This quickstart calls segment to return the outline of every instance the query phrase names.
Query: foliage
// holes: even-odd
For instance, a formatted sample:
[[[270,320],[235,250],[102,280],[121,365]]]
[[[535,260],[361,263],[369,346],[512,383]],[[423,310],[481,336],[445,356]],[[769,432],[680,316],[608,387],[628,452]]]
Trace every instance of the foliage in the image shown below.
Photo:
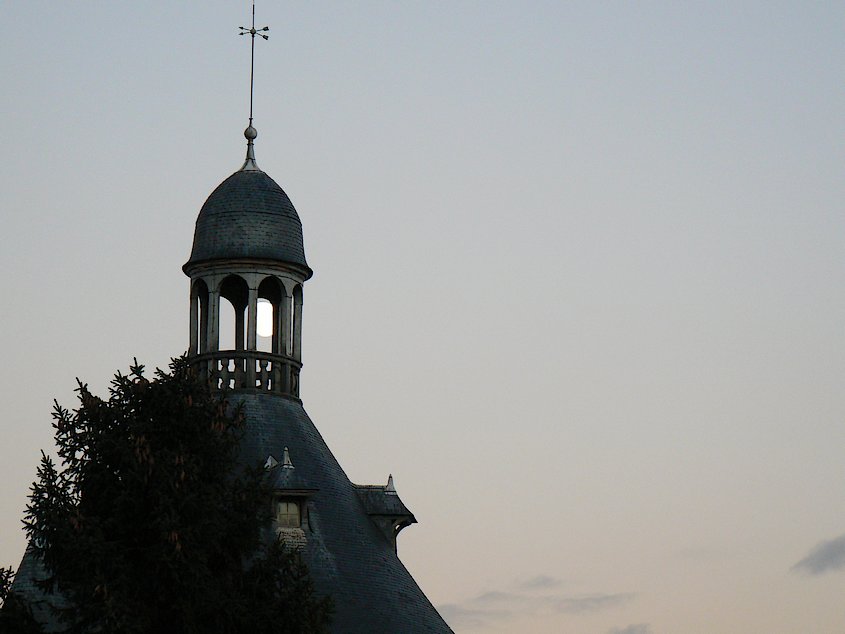
[[[55,403],[53,417],[60,467],[43,454],[25,522],[30,541],[49,574],[44,590],[60,593],[73,606],[59,613],[71,632],[174,633],[286,632],[307,634],[326,631],[330,614],[329,601],[317,597],[300,557],[268,539],[271,492],[260,467],[242,468],[238,462],[238,445],[244,429],[243,415],[196,375],[183,358],[173,360],[169,373],[158,370],[153,381],[144,376],[144,367],[135,362],[128,375],[117,373],[112,382],[108,401],[94,396],[82,382],[78,384],[79,408],[72,412]]]

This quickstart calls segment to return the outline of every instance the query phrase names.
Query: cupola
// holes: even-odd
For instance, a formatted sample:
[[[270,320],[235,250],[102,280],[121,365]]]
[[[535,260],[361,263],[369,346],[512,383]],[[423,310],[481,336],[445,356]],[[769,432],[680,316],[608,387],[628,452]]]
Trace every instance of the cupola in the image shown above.
[[[183,270],[191,279],[189,359],[220,389],[267,391],[298,399],[301,362],[302,286],[313,274],[305,259],[301,221],[288,196],[278,184],[257,166],[254,151],[255,129],[251,123],[244,133],[247,140],[247,157],[242,167],[219,185],[204,203],[197,218],[191,255]]]

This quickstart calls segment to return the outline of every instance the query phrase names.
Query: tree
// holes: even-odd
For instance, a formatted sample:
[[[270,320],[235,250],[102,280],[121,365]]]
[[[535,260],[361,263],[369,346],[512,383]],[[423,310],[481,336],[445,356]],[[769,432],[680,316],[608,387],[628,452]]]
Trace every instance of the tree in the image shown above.
[[[25,523],[31,547],[49,572],[44,590],[62,595],[71,607],[58,614],[70,632],[183,633],[282,632],[288,634],[309,634],[327,631],[331,609],[329,599],[318,597],[299,554],[268,538],[271,492],[261,466],[242,468],[238,461],[238,448],[245,424],[242,412],[196,375],[183,358],[173,360],[169,372],[157,370],[154,381],[144,377],[144,368],[135,361],[128,375],[117,373],[112,382],[108,401],[94,396],[82,382],[78,384],[79,408],[72,412],[55,403],[53,417],[60,468],[44,454],[30,498]]]

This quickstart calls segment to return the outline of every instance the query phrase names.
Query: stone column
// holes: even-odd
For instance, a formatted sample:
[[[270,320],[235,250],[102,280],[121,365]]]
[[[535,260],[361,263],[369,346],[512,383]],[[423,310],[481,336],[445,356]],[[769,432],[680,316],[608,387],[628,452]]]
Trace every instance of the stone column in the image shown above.
[[[209,351],[209,325],[210,299],[207,291],[202,297],[198,297],[199,317],[199,323],[198,327],[199,331],[199,353],[205,353]],[[207,289],[206,285],[203,287]]]
[[[248,296],[247,313],[248,317],[247,322],[247,336],[246,349],[253,351],[257,350],[257,314],[258,292],[256,288],[250,288]]]
[[[280,329],[279,332],[280,337],[279,350],[279,354],[290,356],[292,352],[291,339],[291,332],[292,310],[291,297],[286,294],[282,296],[280,315],[278,323]]]
[[[190,341],[189,354],[194,355],[202,352],[198,347],[198,308],[199,298],[196,289],[196,282],[192,282],[190,292],[190,314],[189,335]]]
[[[302,292],[300,288],[298,293],[295,294],[294,299],[294,312],[293,319],[294,323],[293,332],[293,350],[292,357],[298,361],[301,361],[301,343],[302,321],[302,309],[303,305],[302,300]]]
[[[252,286],[249,289],[247,309],[247,336],[246,349],[249,351],[257,351],[257,314],[258,292],[256,287]],[[246,358],[246,387],[252,388],[256,387],[256,360],[252,358]]]
[[[208,336],[209,340],[208,342],[207,351],[212,352],[219,350],[219,290],[216,289],[209,292],[209,305]]]
[[[277,355],[282,354],[280,349],[281,345],[282,325],[282,307],[283,299],[280,299],[279,302],[273,304],[273,315],[271,352]]]

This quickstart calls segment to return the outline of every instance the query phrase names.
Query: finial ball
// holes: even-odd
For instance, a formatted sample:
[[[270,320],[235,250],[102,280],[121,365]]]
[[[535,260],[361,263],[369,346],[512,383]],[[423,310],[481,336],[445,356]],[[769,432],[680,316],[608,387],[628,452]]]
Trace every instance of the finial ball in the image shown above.
[[[244,136],[248,141],[252,141],[257,138],[257,130],[251,125],[249,125],[244,132]]]

